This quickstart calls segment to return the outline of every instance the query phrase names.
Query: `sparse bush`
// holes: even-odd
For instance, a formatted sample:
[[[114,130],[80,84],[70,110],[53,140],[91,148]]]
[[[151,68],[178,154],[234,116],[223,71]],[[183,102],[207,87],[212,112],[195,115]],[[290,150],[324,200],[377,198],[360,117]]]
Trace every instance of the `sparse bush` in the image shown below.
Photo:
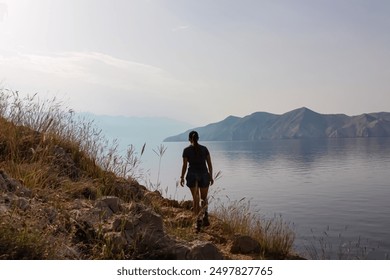
[[[48,242],[45,238],[41,233],[33,229],[21,228],[23,229],[17,228],[17,229],[8,223],[0,223],[0,259],[17,260],[35,260],[50,259],[54,258],[54,249],[53,244],[48,244]]]

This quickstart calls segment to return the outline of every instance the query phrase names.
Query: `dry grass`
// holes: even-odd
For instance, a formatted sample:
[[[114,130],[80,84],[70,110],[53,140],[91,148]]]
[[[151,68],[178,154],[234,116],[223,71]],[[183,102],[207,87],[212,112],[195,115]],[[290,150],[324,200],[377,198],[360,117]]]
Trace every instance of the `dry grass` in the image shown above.
[[[58,252],[56,242],[60,239],[64,242],[74,234],[71,230],[68,204],[78,198],[87,199],[94,199],[103,195],[110,195],[117,180],[117,175],[131,181],[137,174],[137,169],[140,163],[133,146],[129,146],[126,156],[119,155],[118,143],[107,141],[100,130],[94,125],[93,121],[78,117],[61,102],[55,99],[49,99],[41,100],[38,95],[24,96],[16,92],[0,88],[0,169],[4,170],[10,178],[15,178],[34,193],[33,201],[39,201],[41,206],[25,212],[15,207],[13,214],[1,217],[0,234],[0,259],[39,259],[62,258],[63,252]],[[107,248],[110,248],[110,242],[97,235],[94,239],[94,245],[90,248],[86,246],[85,252],[90,254],[90,258],[107,258]],[[54,224],[49,223],[51,213],[57,218]],[[110,252],[112,258],[120,258],[121,252],[116,252],[116,257]]]
[[[250,236],[259,242],[262,249],[262,255],[268,258],[284,258],[294,254],[293,250],[293,246],[295,235],[288,223],[284,222],[281,216],[276,216],[272,218],[267,218],[262,216],[258,213],[254,212],[250,205],[250,201],[243,199],[236,201],[232,201],[216,206],[213,212],[214,215],[224,223],[224,230],[233,234],[240,234]]]
[[[12,227],[11,223],[0,223],[0,259],[22,260],[31,260],[54,259],[55,253],[53,244],[49,244],[48,240],[45,237],[42,233],[33,229],[23,228],[18,228]]]
[[[280,216],[275,216],[271,218],[267,218],[254,211],[250,205],[250,201],[243,199],[236,201],[229,200],[222,202],[218,199],[218,187],[213,186],[213,192],[209,194],[209,202],[214,204],[210,212],[211,226],[207,228],[199,235],[194,230],[194,225],[195,221],[192,212],[192,201],[184,201],[173,203],[153,201],[155,208],[159,213],[165,217],[167,229],[170,234],[179,237],[184,240],[191,241],[199,239],[212,240],[221,247],[225,247],[229,247],[228,240],[232,240],[237,234],[250,236],[259,242],[262,249],[259,255],[252,255],[252,258],[259,259],[274,259],[301,258],[293,251],[293,245],[295,238],[295,234],[290,225]],[[221,170],[215,174],[214,183],[222,176]],[[160,205],[164,205],[163,209]],[[227,252],[228,248],[224,248]]]
[[[106,140],[101,130],[95,126],[93,121],[77,117],[74,112],[56,99],[41,100],[37,95],[23,96],[16,92],[0,88],[0,168],[6,171],[9,176],[18,180],[34,192],[34,198],[42,204],[42,208],[32,209],[30,214],[16,213],[0,223],[0,259],[41,259],[60,258],[64,255],[69,256],[62,252],[58,253],[57,243],[61,240],[67,240],[76,234],[89,240],[94,240],[93,244],[87,243],[82,251],[92,259],[112,259],[137,258],[137,253],[130,248],[118,250],[111,241],[99,233],[90,234],[87,227],[80,225],[76,232],[72,232],[67,204],[77,198],[89,199],[93,200],[102,195],[127,195],[115,193],[114,185],[118,185],[118,180],[135,181],[139,178],[140,158],[131,144],[124,156],[119,153],[117,141],[111,142]],[[217,222],[208,229],[208,238],[225,246],[226,240],[237,233],[249,235],[260,241],[263,252],[258,257],[282,258],[292,253],[294,234],[279,216],[268,220],[252,213],[248,203],[244,201],[237,201],[218,206],[212,213],[211,220]],[[188,206],[174,201],[160,198],[149,200],[151,206],[165,218],[168,232],[181,239],[191,241],[202,237],[194,234],[191,221],[191,211]],[[160,146],[155,152],[159,157],[159,167],[166,147]],[[47,221],[52,213],[56,218],[56,222],[48,225]],[[159,175],[154,188],[159,188]],[[190,218],[179,215],[186,211]],[[17,214],[24,215],[22,219],[17,219]],[[141,156],[146,146],[141,151]]]
[[[42,100],[36,95],[22,97],[19,93],[0,88],[0,153],[4,158],[0,159],[18,164],[35,162],[43,165],[53,158],[53,149],[58,146],[72,155],[72,159],[77,163],[78,167],[92,177],[104,177],[106,172],[110,172],[118,176],[126,178],[130,177],[135,178],[140,161],[135,151],[134,146],[130,145],[125,156],[121,155],[118,149],[118,144],[116,140],[109,142],[92,120],[76,116],[73,110],[69,109],[61,102],[54,98]],[[29,132],[33,130],[33,135]]]

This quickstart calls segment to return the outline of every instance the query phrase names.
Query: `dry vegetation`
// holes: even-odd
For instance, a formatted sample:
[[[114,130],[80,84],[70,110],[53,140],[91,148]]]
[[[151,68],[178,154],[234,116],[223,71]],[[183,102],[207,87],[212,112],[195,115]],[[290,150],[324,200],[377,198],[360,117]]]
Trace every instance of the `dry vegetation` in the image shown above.
[[[106,195],[115,195],[128,202],[135,198],[123,191],[119,191],[115,186],[120,182],[133,186],[144,188],[137,183],[137,172],[140,162],[134,147],[130,146],[125,156],[119,155],[116,142],[109,143],[92,121],[75,117],[74,112],[55,99],[49,100],[40,100],[38,96],[23,97],[16,92],[0,89],[0,170],[24,185],[32,192],[31,196],[39,207],[15,207],[11,213],[3,214],[0,210],[0,259],[54,259],[69,258],[69,252],[64,252],[64,244],[78,243],[77,237],[91,240],[87,245],[83,242],[82,255],[76,257],[86,259],[112,259],[143,258],[136,251],[114,250],[110,242],[98,234],[91,234],[81,226],[75,226],[69,211],[69,203],[79,199],[91,201]],[[266,219],[251,213],[249,205],[243,201],[218,206],[211,216],[212,225],[197,235],[193,230],[190,203],[165,199],[160,195],[150,191],[148,197],[140,198],[163,217],[165,230],[169,235],[181,240],[191,241],[199,239],[213,242],[228,258],[237,259],[280,259],[291,258],[294,254],[292,248],[294,240],[294,234],[281,218]],[[260,253],[244,256],[231,254],[228,249],[236,233],[251,236],[259,242],[262,248]],[[52,224],[44,222],[53,219]],[[161,146],[160,155],[164,152]]]

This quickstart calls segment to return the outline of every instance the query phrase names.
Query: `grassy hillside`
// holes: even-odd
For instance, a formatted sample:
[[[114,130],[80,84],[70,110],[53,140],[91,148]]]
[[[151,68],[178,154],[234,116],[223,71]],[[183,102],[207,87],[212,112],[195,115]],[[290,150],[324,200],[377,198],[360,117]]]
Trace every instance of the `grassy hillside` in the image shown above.
[[[218,207],[210,217],[212,225],[198,234],[193,231],[193,221],[190,202],[168,200],[157,191],[151,191],[137,182],[137,169],[140,165],[139,156],[131,145],[125,157],[119,154],[115,142],[109,143],[99,129],[91,122],[76,118],[74,112],[56,100],[40,100],[38,96],[22,97],[16,92],[0,89],[0,259],[207,259],[212,258],[235,259],[282,259],[295,257],[293,250],[294,232],[280,219],[263,219],[251,213],[245,203],[236,202]],[[257,250],[243,252],[237,242],[239,236],[249,237],[259,245]],[[207,245],[215,251],[211,256],[199,251]]]

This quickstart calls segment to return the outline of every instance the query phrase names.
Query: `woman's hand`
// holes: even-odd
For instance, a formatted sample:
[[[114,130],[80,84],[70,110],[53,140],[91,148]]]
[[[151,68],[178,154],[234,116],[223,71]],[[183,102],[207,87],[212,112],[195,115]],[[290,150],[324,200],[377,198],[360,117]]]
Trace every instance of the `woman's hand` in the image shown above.
[[[210,186],[213,185],[214,181],[214,180],[211,173],[209,173],[210,182]]]
[[[181,176],[180,179],[181,177],[180,184],[183,188],[184,186],[184,177],[186,173],[187,169],[188,159],[184,157],[183,158],[183,163],[181,172]]]

